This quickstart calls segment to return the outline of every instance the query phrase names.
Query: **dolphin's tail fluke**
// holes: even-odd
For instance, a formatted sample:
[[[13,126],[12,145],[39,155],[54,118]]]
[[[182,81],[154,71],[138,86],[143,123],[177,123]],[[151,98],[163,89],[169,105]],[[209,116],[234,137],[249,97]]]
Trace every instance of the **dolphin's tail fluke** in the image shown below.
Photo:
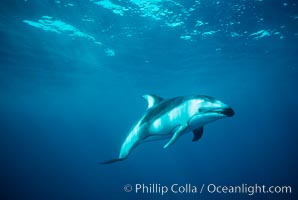
[[[117,162],[122,161],[126,158],[114,158],[116,159],[107,160],[109,161],[100,162],[99,164],[111,164]]]

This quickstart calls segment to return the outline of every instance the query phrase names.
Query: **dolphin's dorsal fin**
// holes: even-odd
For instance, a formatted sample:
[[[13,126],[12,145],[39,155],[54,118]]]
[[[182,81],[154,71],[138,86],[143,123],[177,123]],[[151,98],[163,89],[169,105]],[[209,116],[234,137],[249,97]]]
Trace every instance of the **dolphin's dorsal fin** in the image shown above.
[[[146,100],[147,100],[148,105],[148,109],[158,104],[164,100],[164,99],[156,95],[148,94],[141,96]]]
[[[201,127],[193,130],[193,135],[194,135],[192,140],[193,142],[197,141],[201,138],[203,134],[203,129],[205,128]]]

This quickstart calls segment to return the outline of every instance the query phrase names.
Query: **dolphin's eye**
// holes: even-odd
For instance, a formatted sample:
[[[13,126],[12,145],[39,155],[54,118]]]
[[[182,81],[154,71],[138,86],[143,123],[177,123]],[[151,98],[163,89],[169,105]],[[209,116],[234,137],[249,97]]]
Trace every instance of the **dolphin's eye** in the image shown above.
[[[204,108],[200,108],[199,107],[198,112],[202,113],[206,112],[206,109]]]

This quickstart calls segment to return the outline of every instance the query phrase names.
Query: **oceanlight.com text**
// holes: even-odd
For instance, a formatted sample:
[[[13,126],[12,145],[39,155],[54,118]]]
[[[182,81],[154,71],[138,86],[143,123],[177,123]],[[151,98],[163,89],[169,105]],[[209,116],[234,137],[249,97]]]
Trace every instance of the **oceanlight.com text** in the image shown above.
[[[272,186],[258,184],[254,184],[250,185],[249,184],[229,185],[205,184],[198,185],[189,183],[183,184],[174,183],[169,185],[157,183],[148,184],[142,183],[138,183],[134,184],[127,184],[123,187],[125,192],[130,192],[138,194],[156,194],[165,195],[170,193],[175,194],[200,194],[204,193],[215,194],[246,194],[250,196],[257,194],[292,194],[292,187],[288,185]]]

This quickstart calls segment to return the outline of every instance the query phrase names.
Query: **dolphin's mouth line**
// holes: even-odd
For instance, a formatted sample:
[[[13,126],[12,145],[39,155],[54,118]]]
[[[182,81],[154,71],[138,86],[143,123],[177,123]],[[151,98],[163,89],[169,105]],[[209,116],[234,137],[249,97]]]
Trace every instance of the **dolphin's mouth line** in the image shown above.
[[[229,117],[233,116],[235,114],[233,109],[231,108],[223,108],[221,109],[217,109],[208,111],[207,114],[208,112],[212,113],[216,113],[228,116]]]

